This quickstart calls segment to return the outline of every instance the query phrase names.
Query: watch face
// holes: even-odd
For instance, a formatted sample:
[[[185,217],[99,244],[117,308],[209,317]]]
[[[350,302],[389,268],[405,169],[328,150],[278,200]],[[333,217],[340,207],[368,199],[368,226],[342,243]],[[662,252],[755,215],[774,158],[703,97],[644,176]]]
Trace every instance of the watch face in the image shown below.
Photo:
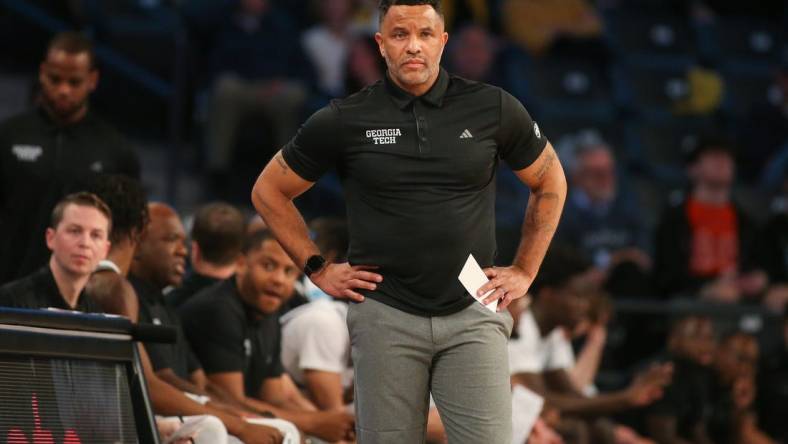
[[[308,276],[315,272],[316,272],[322,268],[325,262],[325,260],[322,256],[316,255],[309,258],[306,264],[305,269],[305,274]]]

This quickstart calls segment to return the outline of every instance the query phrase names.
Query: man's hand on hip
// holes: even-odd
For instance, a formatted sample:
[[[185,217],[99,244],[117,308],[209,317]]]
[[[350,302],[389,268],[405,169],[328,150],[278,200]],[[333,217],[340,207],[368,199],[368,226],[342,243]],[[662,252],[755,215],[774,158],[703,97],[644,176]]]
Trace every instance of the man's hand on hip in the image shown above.
[[[310,276],[311,281],[326,293],[337,299],[349,299],[358,302],[362,302],[365,298],[355,290],[360,289],[374,290],[383,279],[382,275],[370,271],[378,268],[377,266],[361,265],[352,266],[347,263],[327,263],[324,267]]]
[[[486,305],[498,299],[498,311],[503,311],[514,300],[525,296],[533,280],[533,278],[527,274],[519,267],[513,265],[508,267],[491,267],[483,270],[485,274],[490,280],[477,290],[477,297],[481,297],[488,292],[494,290],[493,292],[484,299],[483,304]]]

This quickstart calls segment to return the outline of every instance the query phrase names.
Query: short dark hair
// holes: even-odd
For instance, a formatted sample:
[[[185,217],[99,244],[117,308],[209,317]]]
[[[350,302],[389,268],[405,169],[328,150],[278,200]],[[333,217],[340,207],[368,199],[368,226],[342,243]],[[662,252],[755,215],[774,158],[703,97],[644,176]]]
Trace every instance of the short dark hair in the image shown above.
[[[698,161],[702,156],[708,153],[720,153],[725,154],[735,159],[736,152],[734,144],[729,138],[723,135],[715,134],[704,134],[699,136],[695,144],[690,146],[686,155],[686,162],[691,165]]]
[[[218,265],[226,265],[232,263],[241,252],[244,241],[245,231],[245,222],[244,217],[240,210],[228,203],[222,202],[213,202],[199,208],[196,213],[191,233],[191,239],[198,244],[201,252],[206,261]]]
[[[531,287],[531,292],[535,297],[544,288],[560,288],[566,285],[575,277],[587,271],[591,268],[592,264],[582,253],[567,245],[553,243],[548,250],[536,277]]]
[[[95,208],[107,217],[108,223],[108,231],[111,232],[112,228],[112,216],[107,204],[94,194],[85,191],[70,194],[61,199],[55,206],[51,214],[50,227],[56,229],[62,220],[64,215],[64,211],[68,205],[75,205]]]
[[[89,190],[99,197],[111,210],[113,224],[109,239],[114,243],[130,238],[134,234],[141,234],[147,225],[149,216],[146,193],[139,181],[124,175],[113,175],[105,174],[99,176],[93,184],[89,186]]]
[[[66,31],[55,35],[47,47],[47,52],[44,57],[46,58],[50,51],[60,50],[72,55],[83,53],[87,53],[91,70],[96,69],[96,56],[94,46],[91,40],[81,33],[72,31]]]
[[[265,241],[271,239],[275,239],[271,231],[267,228],[263,228],[252,232],[245,236],[244,241],[242,248],[242,253],[246,255],[260,248]]]
[[[393,6],[404,5],[410,6],[423,5],[431,6],[443,18],[443,13],[441,4],[441,0],[380,0],[378,8],[379,10],[379,21],[382,22],[389,9]]]

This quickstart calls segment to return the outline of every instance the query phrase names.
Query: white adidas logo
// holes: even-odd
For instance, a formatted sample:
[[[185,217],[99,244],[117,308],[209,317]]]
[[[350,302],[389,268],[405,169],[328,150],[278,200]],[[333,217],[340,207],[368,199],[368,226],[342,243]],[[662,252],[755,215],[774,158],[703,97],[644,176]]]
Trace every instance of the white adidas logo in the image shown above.
[[[468,129],[465,129],[460,136],[460,139],[466,139],[473,138],[473,136]]]

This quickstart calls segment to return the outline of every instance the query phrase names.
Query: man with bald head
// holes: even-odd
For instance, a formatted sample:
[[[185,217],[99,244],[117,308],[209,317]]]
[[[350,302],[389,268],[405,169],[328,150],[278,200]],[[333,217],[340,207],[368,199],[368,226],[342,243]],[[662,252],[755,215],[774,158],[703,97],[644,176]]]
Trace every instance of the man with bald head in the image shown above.
[[[177,315],[172,308],[165,303],[163,291],[167,287],[180,285],[183,278],[186,257],[185,234],[184,228],[176,211],[168,205],[161,203],[150,203],[148,207],[149,221],[141,235],[131,265],[129,279],[139,298],[139,321],[174,327],[178,332],[176,344],[145,344],[157,375],[166,381],[183,390],[197,392],[195,388],[186,382],[196,379],[199,383],[201,368],[184,336]]]
[[[91,42],[78,33],[68,32],[59,34],[51,41],[39,70],[40,91],[35,108],[0,123],[0,283],[9,281],[29,273],[45,264],[50,255],[39,233],[45,232],[48,223],[47,216],[58,201],[67,194],[84,189],[85,182],[98,173],[122,174],[139,179],[140,168],[137,156],[129,143],[115,130],[98,118],[89,106],[88,98],[98,85],[99,74]]]

